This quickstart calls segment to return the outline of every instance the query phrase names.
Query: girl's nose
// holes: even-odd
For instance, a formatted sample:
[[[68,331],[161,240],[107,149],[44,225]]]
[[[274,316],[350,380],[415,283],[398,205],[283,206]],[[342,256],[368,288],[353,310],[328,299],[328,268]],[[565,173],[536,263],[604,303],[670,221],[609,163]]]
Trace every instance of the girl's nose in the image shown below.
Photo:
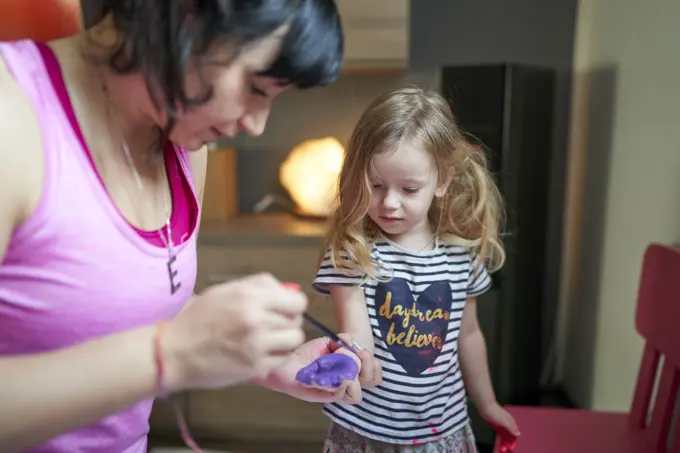
[[[388,191],[385,196],[383,200],[383,204],[384,208],[389,209],[397,209],[399,206],[399,199],[397,194],[396,194],[392,191]]]

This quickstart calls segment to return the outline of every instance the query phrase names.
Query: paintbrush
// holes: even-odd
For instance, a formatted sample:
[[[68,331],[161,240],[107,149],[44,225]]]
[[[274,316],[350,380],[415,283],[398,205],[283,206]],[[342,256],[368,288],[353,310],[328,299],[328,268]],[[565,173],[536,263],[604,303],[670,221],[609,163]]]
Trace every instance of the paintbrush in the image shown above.
[[[345,348],[349,350],[355,354],[358,354],[357,350],[355,345],[350,345],[344,341],[336,334],[322,323],[314,318],[310,315],[308,313],[304,313],[303,316],[304,320],[310,324],[319,332],[323,335],[327,336],[333,341],[340,346]]]
[[[334,332],[329,328],[309,314],[304,312],[303,318],[306,322],[313,326],[319,333],[330,338],[334,342],[340,346],[345,348],[358,355],[357,346],[359,345],[351,345],[343,340]],[[299,284],[290,282],[282,284],[289,290],[294,291],[301,291],[301,287]]]

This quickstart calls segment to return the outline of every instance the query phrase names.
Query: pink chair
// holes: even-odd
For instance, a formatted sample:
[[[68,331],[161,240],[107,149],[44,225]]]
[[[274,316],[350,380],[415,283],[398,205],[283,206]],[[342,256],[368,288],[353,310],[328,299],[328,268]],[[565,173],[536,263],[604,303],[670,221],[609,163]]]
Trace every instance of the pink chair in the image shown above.
[[[680,453],[680,416],[674,414],[678,404],[678,391],[680,387],[680,249],[652,243],[645,252],[638,296],[636,318],[636,329],[646,341],[630,413],[610,413],[579,410],[512,406],[508,409],[516,419],[522,433],[513,450],[517,453]],[[506,442],[498,435],[494,452],[508,451]],[[654,401],[652,396],[662,355],[664,359]],[[650,406],[652,410],[648,419]]]

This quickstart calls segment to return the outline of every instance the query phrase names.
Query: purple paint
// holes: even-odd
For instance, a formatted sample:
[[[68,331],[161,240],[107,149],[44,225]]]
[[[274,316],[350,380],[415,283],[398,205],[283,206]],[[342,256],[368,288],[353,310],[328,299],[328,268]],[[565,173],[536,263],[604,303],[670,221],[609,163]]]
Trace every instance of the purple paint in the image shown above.
[[[309,365],[299,370],[296,376],[297,381],[309,386],[315,385],[321,387],[332,388],[339,387],[343,381],[350,381],[355,380],[359,372],[359,366],[353,358],[347,355],[339,353],[333,353],[321,357],[317,359]]]

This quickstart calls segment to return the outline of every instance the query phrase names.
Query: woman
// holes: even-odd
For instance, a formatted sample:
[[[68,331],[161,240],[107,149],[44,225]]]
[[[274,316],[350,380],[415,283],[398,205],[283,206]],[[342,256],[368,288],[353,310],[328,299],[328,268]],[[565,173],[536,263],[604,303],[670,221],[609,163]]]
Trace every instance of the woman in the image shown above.
[[[126,0],[106,1],[101,19],[88,33],[43,45],[27,42],[0,44],[0,236],[0,451],[133,453],[144,451],[153,396],[188,389],[225,387],[250,380],[308,401],[356,400],[356,384],[333,393],[301,387],[294,382],[295,371],[330,350],[326,340],[304,343],[301,316],[307,304],[304,295],[287,290],[271,276],[260,275],[214,286],[199,295],[192,295],[196,272],[196,238],[206,166],[205,143],[243,131],[254,136],[263,132],[272,100],[287,88],[305,88],[332,83],[339,72],[343,50],[341,26],[333,0]]]

